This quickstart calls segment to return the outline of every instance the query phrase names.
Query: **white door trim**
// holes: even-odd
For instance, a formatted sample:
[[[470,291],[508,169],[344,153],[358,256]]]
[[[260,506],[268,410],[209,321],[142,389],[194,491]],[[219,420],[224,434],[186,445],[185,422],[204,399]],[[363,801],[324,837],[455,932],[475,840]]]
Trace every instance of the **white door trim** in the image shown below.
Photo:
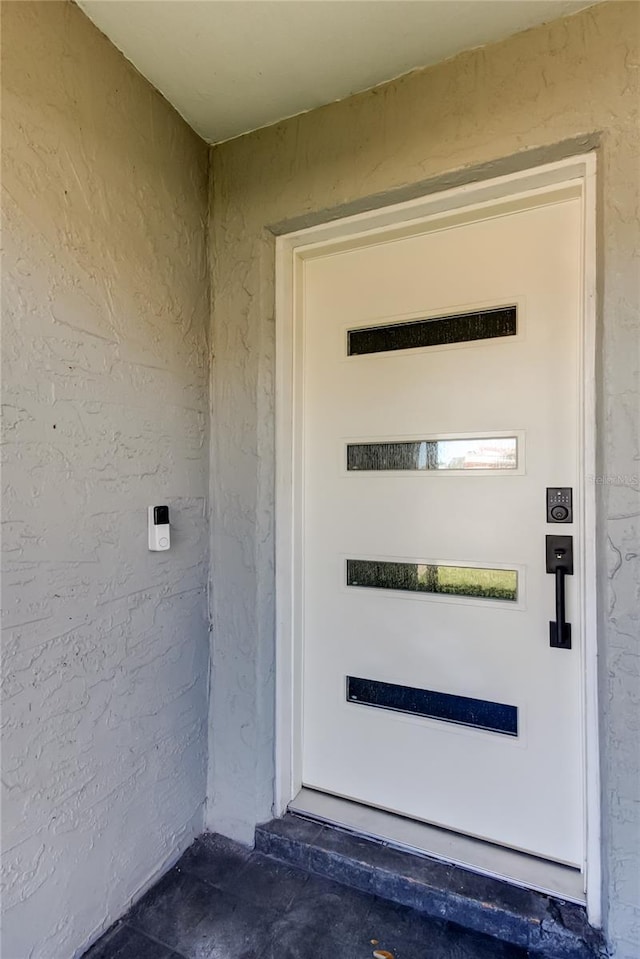
[[[579,429],[582,457],[584,542],[581,597],[584,627],[584,743],[586,848],[585,881],[588,916],[593,926],[601,926],[601,852],[597,658],[595,467],[596,429],[596,155],[590,153],[500,177],[466,185],[276,237],[276,766],[274,811],[281,816],[301,788],[302,728],[302,670],[300,582],[302,535],[302,442],[301,391],[302,385],[301,340],[295,321],[299,313],[302,263],[306,257],[363,242],[411,233],[431,222],[458,216],[491,216],[491,207],[544,201],[544,194],[580,184],[583,206],[583,298],[580,377],[581,405]]]

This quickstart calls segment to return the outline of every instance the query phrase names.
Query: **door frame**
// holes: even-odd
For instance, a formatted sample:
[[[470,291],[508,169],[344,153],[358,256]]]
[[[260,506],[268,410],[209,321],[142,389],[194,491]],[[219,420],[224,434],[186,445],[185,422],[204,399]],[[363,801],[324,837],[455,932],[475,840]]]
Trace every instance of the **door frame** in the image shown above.
[[[276,716],[274,813],[282,816],[302,785],[302,674],[301,581],[303,480],[302,471],[302,343],[297,325],[301,304],[301,280],[304,258],[333,250],[346,249],[372,235],[385,239],[418,231],[424,223],[459,213],[477,213],[477,219],[490,215],[491,206],[508,202],[525,205],[527,199],[580,183],[583,214],[583,301],[579,372],[579,394],[582,400],[578,424],[578,443],[581,450],[581,464],[584,543],[580,597],[584,627],[583,667],[583,754],[585,810],[585,887],[588,919],[596,928],[602,924],[599,724],[596,577],[596,484],[587,480],[596,474],[596,154],[592,152],[518,172],[467,184],[285,234],[276,238],[276,359],[275,382],[276,455],[276,560]]]

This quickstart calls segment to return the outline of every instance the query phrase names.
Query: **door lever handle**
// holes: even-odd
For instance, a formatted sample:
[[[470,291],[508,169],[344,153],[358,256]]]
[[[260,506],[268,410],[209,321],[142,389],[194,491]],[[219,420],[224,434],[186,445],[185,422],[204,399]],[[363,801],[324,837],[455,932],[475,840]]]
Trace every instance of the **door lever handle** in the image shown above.
[[[554,574],[555,580],[555,621],[549,622],[550,642],[550,647],[565,649],[571,649],[571,624],[566,621],[565,586],[565,575],[573,575],[573,546],[572,537],[547,535],[546,540],[546,568],[548,574]]]

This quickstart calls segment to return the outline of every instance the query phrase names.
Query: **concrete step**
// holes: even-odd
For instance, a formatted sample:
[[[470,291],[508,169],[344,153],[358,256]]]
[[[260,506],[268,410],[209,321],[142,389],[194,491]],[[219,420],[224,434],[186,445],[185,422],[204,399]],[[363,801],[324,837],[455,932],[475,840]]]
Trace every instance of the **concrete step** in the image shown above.
[[[532,959],[598,959],[607,955],[601,933],[589,925],[584,907],[563,901],[418,854],[398,849],[340,828],[310,820],[288,812],[284,817],[256,827],[256,849],[274,859],[291,864],[351,887],[418,910],[422,913],[527,949]]]

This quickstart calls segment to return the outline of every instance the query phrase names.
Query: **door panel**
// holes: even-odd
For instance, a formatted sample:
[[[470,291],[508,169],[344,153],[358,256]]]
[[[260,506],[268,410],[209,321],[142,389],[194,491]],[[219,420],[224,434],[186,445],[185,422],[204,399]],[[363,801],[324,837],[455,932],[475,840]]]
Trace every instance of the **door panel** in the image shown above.
[[[304,271],[304,548],[303,581],[304,717],[303,782],[309,786],[565,862],[582,865],[583,824],[578,572],[567,580],[567,603],[575,641],[572,651],[549,648],[549,620],[554,618],[554,581],[545,571],[544,534],[557,531],[574,536],[574,552],[581,546],[578,524],[550,527],[546,525],[545,487],[570,485],[577,497],[577,399],[581,213],[578,199],[306,260]],[[518,438],[518,469],[347,470],[348,444],[485,437],[473,454],[479,463],[494,455],[492,436]],[[511,307],[517,310],[516,335],[348,355],[348,331]],[[348,700],[347,677],[431,692],[445,713],[456,697],[517,708],[517,736]],[[492,598],[456,594],[474,566],[517,573],[517,599],[499,597],[500,574],[485,575],[499,593]],[[404,576],[404,588],[374,588],[373,575]],[[393,343],[393,335],[370,341]]]

